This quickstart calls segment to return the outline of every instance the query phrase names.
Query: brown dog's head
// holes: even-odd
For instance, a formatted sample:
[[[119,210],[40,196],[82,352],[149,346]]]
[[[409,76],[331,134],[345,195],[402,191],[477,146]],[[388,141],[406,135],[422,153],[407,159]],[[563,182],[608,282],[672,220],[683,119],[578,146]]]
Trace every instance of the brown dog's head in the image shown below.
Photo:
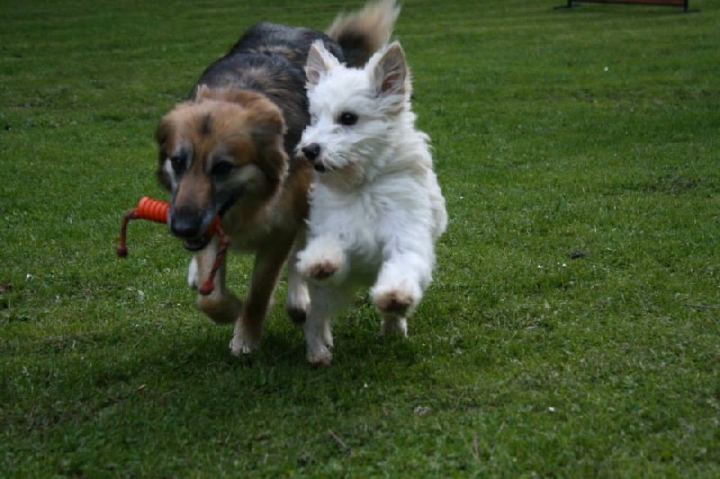
[[[204,234],[216,215],[224,213],[243,198],[254,200],[269,197],[276,193],[287,171],[288,159],[283,147],[285,126],[280,109],[261,94],[245,90],[215,89],[199,86],[195,99],[178,105],[162,119],[157,129],[156,138],[160,148],[157,175],[160,183],[172,192],[168,222],[172,234],[185,239],[185,248],[192,250],[202,249],[208,242]]]

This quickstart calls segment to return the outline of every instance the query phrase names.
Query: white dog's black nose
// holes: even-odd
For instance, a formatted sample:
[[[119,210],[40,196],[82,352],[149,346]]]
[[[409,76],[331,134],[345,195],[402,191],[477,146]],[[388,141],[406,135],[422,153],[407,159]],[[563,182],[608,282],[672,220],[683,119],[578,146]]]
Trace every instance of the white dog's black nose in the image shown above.
[[[301,150],[307,159],[311,161],[315,160],[319,155],[321,150],[320,146],[316,143],[312,143],[308,145],[301,148]]]

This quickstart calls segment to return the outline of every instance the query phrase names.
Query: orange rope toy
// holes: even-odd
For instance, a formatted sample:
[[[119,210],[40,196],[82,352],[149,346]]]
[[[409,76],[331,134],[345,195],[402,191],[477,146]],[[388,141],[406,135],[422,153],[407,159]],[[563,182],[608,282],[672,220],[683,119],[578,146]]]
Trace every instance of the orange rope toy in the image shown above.
[[[127,257],[128,253],[126,242],[127,227],[130,220],[141,219],[148,220],[159,223],[167,223],[169,209],[169,205],[167,202],[146,197],[140,199],[137,207],[127,212],[123,217],[121,225],[120,237],[117,249],[117,255],[120,257]],[[208,277],[199,289],[199,293],[203,295],[208,295],[212,293],[214,289],[214,279],[217,271],[223,263],[229,240],[222,230],[220,217],[218,215],[206,231],[207,236],[219,235],[219,246],[213,266]]]

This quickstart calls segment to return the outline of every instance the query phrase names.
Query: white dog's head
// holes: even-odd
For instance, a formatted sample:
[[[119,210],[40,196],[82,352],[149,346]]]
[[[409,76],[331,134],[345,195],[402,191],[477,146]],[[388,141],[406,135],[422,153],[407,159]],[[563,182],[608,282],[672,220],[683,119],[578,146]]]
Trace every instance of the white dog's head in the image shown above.
[[[392,158],[389,151],[397,137],[404,116],[409,110],[408,106],[411,92],[410,77],[404,53],[399,43],[395,42],[376,53],[363,69],[348,68],[340,63],[320,42],[316,42],[310,49],[306,66],[307,84],[311,124],[305,129],[298,147],[298,153],[312,163],[321,180],[348,186],[357,185],[383,169]]]

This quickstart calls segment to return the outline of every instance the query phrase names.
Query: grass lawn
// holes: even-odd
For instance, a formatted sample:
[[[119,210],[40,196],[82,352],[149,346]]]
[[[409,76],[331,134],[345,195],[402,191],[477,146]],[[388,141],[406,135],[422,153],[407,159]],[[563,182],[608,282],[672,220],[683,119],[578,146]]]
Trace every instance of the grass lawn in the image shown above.
[[[674,7],[585,4],[571,10],[554,8],[565,0],[406,0],[396,30],[413,68],[419,124],[433,139],[436,169],[448,204],[450,228],[439,244],[436,279],[411,323],[409,340],[378,339],[379,315],[362,299],[335,324],[335,363],[327,369],[307,366],[301,332],[284,316],[281,284],[260,351],[240,360],[228,355],[231,328],[216,326],[197,311],[184,279],[189,256],[162,226],[139,222],[130,226],[130,258],[120,261],[114,253],[121,215],[144,195],[167,197],[155,181],[154,129],[161,115],[182,99],[202,70],[255,21],[266,20],[325,28],[340,9],[357,8],[363,1],[293,0],[282,2],[226,0],[142,2],[134,0],[3,0],[0,7],[0,478],[90,477],[720,477],[720,5],[714,0],[690,0],[691,14]],[[234,255],[229,262],[231,287],[242,292],[250,270],[250,259]]]

